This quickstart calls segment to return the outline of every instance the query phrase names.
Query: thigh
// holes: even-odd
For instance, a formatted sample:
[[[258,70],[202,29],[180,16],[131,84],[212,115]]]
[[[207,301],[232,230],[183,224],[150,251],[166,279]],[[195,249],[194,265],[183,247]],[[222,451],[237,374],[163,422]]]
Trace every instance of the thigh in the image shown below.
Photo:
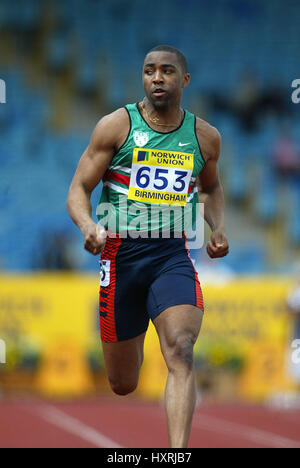
[[[144,267],[143,258],[133,243],[129,244],[123,239],[115,238],[117,239],[108,238],[104,250],[101,255],[101,276],[99,302],[100,320],[101,338],[103,342],[112,343],[126,340],[127,341],[137,337],[145,332],[148,328],[149,318],[147,314],[146,305],[147,294],[148,290],[146,278],[146,268]]]
[[[143,359],[145,332],[137,337],[128,340],[111,343],[103,342],[102,345],[107,375],[110,381],[122,381],[126,380],[131,381],[137,380]]]
[[[178,350],[192,349],[198,337],[201,328],[203,316],[203,311],[198,307],[188,304],[181,304],[168,308],[158,315],[153,321],[155,327],[159,337],[162,352],[167,363],[173,356],[174,350]]]
[[[175,306],[184,304],[188,305],[195,306],[203,311],[204,309],[203,297],[198,275],[188,254],[187,251],[183,251],[178,254],[173,256],[164,266],[155,280],[150,286],[147,299],[147,308],[148,314],[152,321],[168,308]]]

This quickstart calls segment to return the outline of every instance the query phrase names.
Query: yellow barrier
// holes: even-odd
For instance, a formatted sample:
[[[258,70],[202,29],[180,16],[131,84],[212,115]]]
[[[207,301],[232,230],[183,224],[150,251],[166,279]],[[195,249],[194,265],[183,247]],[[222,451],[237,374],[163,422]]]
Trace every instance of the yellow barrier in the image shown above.
[[[0,276],[0,337],[6,341],[8,348],[11,340],[23,340],[42,350],[43,360],[36,384],[38,389],[44,393],[59,394],[80,394],[92,391],[93,387],[90,372],[86,364],[86,352],[91,344],[99,343],[99,354],[101,350],[99,332],[97,328],[98,316],[98,277],[85,275],[45,275],[26,276]],[[245,278],[221,286],[209,285],[203,287],[205,314],[202,330],[195,349],[196,355],[211,359],[212,363],[217,366],[221,364],[228,349],[243,357],[244,367],[239,380],[239,394],[248,399],[265,398],[270,392],[285,391],[293,386],[285,368],[285,357],[289,339],[289,323],[285,303],[286,295],[291,283],[289,279]],[[167,374],[161,355],[158,341],[153,325],[148,332],[145,344],[145,358],[139,392],[149,397],[160,397],[163,391]]]
[[[293,383],[289,377],[286,365],[286,357],[289,344],[289,319],[286,307],[286,296],[291,284],[291,280],[274,278],[246,278],[233,281],[225,285],[220,286],[210,285],[203,289],[206,309],[202,330],[197,345],[197,351],[201,353],[201,349],[219,350],[219,357],[221,361],[228,348],[235,354],[241,357],[243,362],[243,368],[239,376],[238,387],[239,396],[248,400],[261,400],[273,393],[284,392],[293,388]]]
[[[35,388],[43,394],[61,396],[85,394],[93,390],[92,376],[86,360],[86,352],[91,343],[95,342],[99,336],[97,329],[98,285],[95,276],[71,275],[58,275],[44,275],[17,277],[2,277],[0,281],[0,334],[6,342],[9,350],[12,343],[19,344],[25,341],[25,345],[41,351],[42,361],[36,377]],[[8,353],[8,368],[10,365],[10,354]]]
[[[30,339],[38,346],[46,346],[57,340],[71,338],[82,346],[86,346],[95,330],[94,320],[96,316],[98,281],[94,276],[49,274],[43,275],[0,277],[0,333],[9,336],[25,336]]]

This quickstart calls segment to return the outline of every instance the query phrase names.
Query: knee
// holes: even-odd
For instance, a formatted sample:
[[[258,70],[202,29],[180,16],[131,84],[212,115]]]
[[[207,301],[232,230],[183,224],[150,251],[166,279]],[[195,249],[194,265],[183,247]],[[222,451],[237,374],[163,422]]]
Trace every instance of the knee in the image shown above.
[[[169,370],[173,370],[179,367],[188,370],[192,370],[194,363],[194,350],[193,350],[196,339],[192,334],[181,334],[175,338],[171,344],[167,353],[167,365]]]
[[[112,380],[110,379],[109,381],[112,391],[118,395],[123,396],[124,396],[133,392],[137,387],[137,381],[134,382],[117,380]]]

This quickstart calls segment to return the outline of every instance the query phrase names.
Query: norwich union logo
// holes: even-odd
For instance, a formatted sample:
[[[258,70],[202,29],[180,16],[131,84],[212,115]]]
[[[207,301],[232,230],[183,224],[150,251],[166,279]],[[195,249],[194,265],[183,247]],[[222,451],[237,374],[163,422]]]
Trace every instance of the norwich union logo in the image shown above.
[[[148,151],[144,151],[144,150],[142,151],[138,151],[138,155],[137,159],[138,163],[140,161],[148,161],[149,159],[149,155]]]
[[[135,131],[133,133],[133,137],[135,142],[137,146],[142,147],[146,145],[148,143],[149,139],[149,132]]]

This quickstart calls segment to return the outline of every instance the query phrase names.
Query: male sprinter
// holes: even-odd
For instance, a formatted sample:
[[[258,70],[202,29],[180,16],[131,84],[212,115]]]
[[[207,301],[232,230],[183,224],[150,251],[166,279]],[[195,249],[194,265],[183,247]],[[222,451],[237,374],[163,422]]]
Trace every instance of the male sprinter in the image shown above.
[[[181,52],[169,46],[157,46],[146,55],[143,67],[143,81],[145,96],[142,102],[128,105],[102,118],[95,128],[88,147],[81,158],[70,188],[67,205],[70,216],[82,231],[85,249],[95,255],[101,254],[100,322],[104,356],[108,377],[112,390],[119,395],[126,395],[136,389],[143,358],[143,344],[150,317],[158,334],[162,351],[168,370],[165,400],[170,445],[173,449],[187,447],[196,399],[196,387],[193,360],[193,348],[200,330],[203,312],[203,301],[199,280],[188,253],[185,232],[179,238],[175,236],[150,238],[151,230],[146,222],[149,236],[136,238],[120,235],[124,230],[124,201],[126,209],[125,224],[133,223],[140,213],[151,212],[152,207],[169,207],[176,203],[182,206],[198,201],[198,194],[205,207],[205,219],[213,232],[206,248],[211,259],[228,255],[229,248],[224,228],[224,200],[217,167],[220,150],[220,136],[217,130],[204,121],[180,107],[183,89],[189,84],[190,79],[185,58]],[[105,203],[110,203],[117,219],[116,230],[100,228],[92,221],[90,198],[92,192],[102,179],[103,189],[98,208]],[[160,220],[158,228],[160,234],[166,226]],[[141,233],[145,234],[145,227],[140,227]]]

